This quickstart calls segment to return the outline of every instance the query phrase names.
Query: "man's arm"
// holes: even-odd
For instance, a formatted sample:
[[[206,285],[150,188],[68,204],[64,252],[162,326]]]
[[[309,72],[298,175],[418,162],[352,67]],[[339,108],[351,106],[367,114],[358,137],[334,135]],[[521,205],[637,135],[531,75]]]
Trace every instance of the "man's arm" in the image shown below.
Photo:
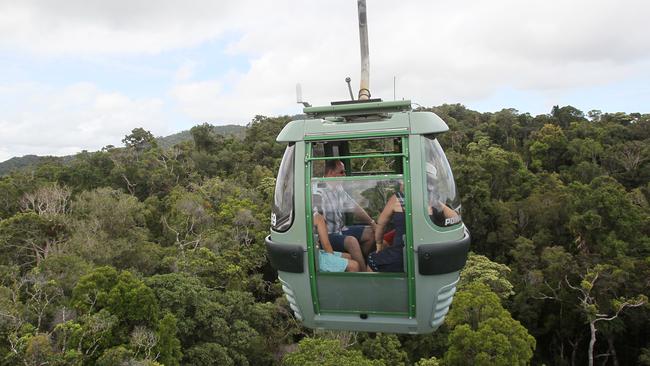
[[[323,250],[329,253],[333,253],[333,249],[329,240],[329,237],[327,229],[327,224],[323,216],[316,212],[313,216],[314,225],[316,226],[320,242]]]
[[[346,201],[349,209],[351,207],[356,218],[365,223],[374,227],[376,223],[372,217],[346,192],[344,190],[345,203]]]
[[[372,217],[360,206],[355,202],[355,208],[354,212],[356,217],[363,222],[367,223],[369,225],[373,225],[373,227],[376,223]]]
[[[384,228],[391,218],[396,199],[394,194],[389,200],[382,211],[378,219],[378,221],[375,227],[375,234],[376,251],[378,252],[382,250],[383,244],[383,240]]]

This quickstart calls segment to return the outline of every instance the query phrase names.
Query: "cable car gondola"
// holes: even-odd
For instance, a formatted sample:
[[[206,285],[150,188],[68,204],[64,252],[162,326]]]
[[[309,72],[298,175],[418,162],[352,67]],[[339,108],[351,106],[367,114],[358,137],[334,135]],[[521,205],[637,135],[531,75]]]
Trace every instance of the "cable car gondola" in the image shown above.
[[[304,107],[305,118],[292,121],[280,132],[276,141],[287,144],[277,177],[271,220],[271,234],[266,238],[267,254],[272,265],[278,272],[278,278],[295,317],[309,328],[412,334],[432,332],[441,325],[452,301],[461,270],[466,262],[470,241],[469,233],[460,217],[460,204],[451,169],[436,136],[448,130],[448,126],[435,113],[412,110],[410,101],[384,101],[368,98],[367,76],[363,77],[359,100],[333,102],[331,106]],[[364,234],[373,228],[369,220],[376,220],[391,197],[399,195],[404,219],[401,234],[391,250],[399,252],[398,272],[353,272],[331,271],[321,262],[320,252],[324,239],[318,237],[314,224],[315,215],[322,212],[322,191],[333,190],[343,191],[349,202],[340,202],[341,220],[346,228],[363,228]],[[358,243],[362,253],[362,270],[366,268],[367,253],[376,249],[359,239]],[[345,166],[345,173],[334,176],[326,172],[333,163]],[[365,1],[359,0],[360,26],[365,26]]]

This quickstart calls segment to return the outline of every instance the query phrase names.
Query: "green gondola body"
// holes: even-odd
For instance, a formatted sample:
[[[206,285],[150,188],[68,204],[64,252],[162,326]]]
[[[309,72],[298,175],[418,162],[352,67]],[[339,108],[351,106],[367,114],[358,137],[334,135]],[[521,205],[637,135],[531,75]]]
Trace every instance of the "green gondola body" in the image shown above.
[[[433,332],[442,324],[452,302],[460,272],[466,261],[470,242],[469,232],[460,218],[460,206],[448,162],[435,137],[449,128],[435,113],[412,110],[410,101],[374,101],[338,103],[329,106],[304,108],[307,118],[289,122],[277,137],[277,141],[288,144],[277,179],[273,209],[271,234],[266,239],[267,252],[271,263],[276,270],[287,299],[297,319],[309,328],[375,332],[420,334]],[[313,226],[314,191],[329,183],[339,183],[375,220],[391,194],[401,188],[404,194],[405,229],[402,272],[324,272],[319,269],[318,239]],[[328,178],[322,174],[325,161],[335,159],[344,161],[348,173],[346,177]],[[435,219],[430,202],[441,201],[459,214],[456,219]],[[433,169],[439,182],[433,189],[428,181]]]

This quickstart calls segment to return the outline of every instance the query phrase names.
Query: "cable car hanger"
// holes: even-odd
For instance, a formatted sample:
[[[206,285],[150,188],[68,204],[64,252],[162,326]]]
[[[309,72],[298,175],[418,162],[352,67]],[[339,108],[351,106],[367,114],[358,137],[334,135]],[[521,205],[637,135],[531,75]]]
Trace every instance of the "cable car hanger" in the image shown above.
[[[412,110],[410,100],[386,101],[371,98],[369,82],[369,62],[366,0],[357,0],[361,54],[361,75],[358,98],[354,100],[349,76],[346,80],[351,100],[333,102],[328,106],[312,106],[302,100],[300,85],[296,89],[298,102],[303,104],[305,117],[290,121],[278,135],[277,141],[287,145],[277,176],[271,215],[271,233],[265,240],[269,261],[275,269],[290,307],[297,319],[309,328],[395,333],[431,333],[442,324],[452,302],[460,272],[466,261],[470,243],[470,234],[462,221],[460,205],[452,171],[436,136],[448,130],[446,123],[432,112]],[[381,243],[376,239],[387,232],[391,226],[395,235],[384,235]],[[394,197],[400,197],[398,206]]]

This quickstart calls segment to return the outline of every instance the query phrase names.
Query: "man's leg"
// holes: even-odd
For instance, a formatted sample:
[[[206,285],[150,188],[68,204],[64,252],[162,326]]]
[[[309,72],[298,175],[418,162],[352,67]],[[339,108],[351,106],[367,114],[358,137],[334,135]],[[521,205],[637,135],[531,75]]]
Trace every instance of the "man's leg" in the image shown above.
[[[372,252],[376,250],[376,245],[374,235],[374,229],[370,226],[366,226],[363,231],[360,240],[360,244],[364,257],[366,257]]]
[[[364,256],[357,240],[354,236],[345,236],[344,243],[344,247],[346,252],[350,254],[351,258],[358,263],[360,270],[364,270],[366,267]]]
[[[352,257],[347,253],[342,253],[342,257],[348,260],[348,262],[345,271],[348,272],[358,272],[360,271],[360,267],[358,263],[354,260],[350,258]]]
[[[344,243],[345,239],[346,236],[341,234],[335,233],[330,233],[329,232],[328,237],[330,244],[334,251],[340,252],[344,252],[346,251]]]
[[[372,226],[358,225],[348,227],[342,231],[343,235],[347,236],[351,236],[355,237],[362,251],[362,255],[366,258],[368,254],[376,250],[375,242],[374,237],[374,230]]]

